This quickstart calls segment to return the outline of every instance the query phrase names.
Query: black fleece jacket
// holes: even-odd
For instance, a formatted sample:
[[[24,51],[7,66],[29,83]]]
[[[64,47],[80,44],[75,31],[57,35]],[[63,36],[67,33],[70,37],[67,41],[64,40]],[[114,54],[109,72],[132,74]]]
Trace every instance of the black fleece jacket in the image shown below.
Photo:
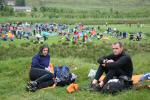
[[[108,70],[111,69],[116,70],[114,69],[119,69],[120,68],[123,72],[124,70],[124,72],[127,76],[131,78],[132,77],[133,69],[133,64],[130,56],[124,52],[120,53],[122,54],[115,56],[117,55],[111,54],[107,56],[104,56],[99,58],[98,61],[99,64],[103,64],[103,60],[106,59],[110,60],[111,59],[115,61],[112,63],[106,64],[106,66],[104,66],[108,68]]]

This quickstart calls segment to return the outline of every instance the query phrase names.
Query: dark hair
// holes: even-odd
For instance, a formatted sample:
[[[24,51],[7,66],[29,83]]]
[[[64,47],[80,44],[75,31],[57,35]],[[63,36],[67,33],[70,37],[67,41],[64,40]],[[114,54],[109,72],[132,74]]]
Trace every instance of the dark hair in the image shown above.
[[[44,48],[48,48],[48,54],[49,52],[49,46],[47,44],[43,44],[45,45],[40,46],[39,50],[39,54],[42,55],[43,55],[43,50]]]
[[[122,42],[116,42],[111,45],[114,45],[119,44],[120,47],[123,47],[124,46]]]

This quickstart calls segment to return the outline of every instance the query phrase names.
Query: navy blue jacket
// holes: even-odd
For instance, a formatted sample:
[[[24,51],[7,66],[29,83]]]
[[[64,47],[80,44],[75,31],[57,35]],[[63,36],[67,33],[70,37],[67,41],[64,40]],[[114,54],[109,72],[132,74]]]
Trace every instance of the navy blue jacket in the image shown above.
[[[38,53],[32,58],[32,62],[31,67],[34,68],[44,69],[49,66],[50,60],[50,55],[49,54],[46,56],[41,55]]]

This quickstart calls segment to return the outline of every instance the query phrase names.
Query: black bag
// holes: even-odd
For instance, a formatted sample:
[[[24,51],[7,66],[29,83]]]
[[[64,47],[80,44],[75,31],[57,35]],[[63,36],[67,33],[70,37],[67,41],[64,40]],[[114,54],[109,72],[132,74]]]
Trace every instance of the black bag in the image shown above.
[[[127,89],[131,88],[133,84],[132,80],[129,79],[125,76],[120,76],[119,79],[111,79],[106,83],[102,89],[102,93],[105,93],[116,94],[116,93],[121,91]]]
[[[110,80],[106,83],[102,89],[102,93],[109,93],[113,94],[123,90],[124,86],[124,82],[119,80],[120,79],[112,79]]]

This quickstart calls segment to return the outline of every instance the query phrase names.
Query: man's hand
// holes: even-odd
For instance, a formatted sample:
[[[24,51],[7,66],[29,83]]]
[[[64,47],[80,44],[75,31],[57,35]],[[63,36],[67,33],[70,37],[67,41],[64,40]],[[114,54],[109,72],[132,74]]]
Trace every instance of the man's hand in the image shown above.
[[[111,60],[105,59],[103,62],[102,66],[105,67],[106,67],[106,64],[111,63],[115,62],[113,61],[115,60],[109,59]]]
[[[104,83],[103,81],[100,81],[99,85],[101,86],[99,87],[103,87]]]
[[[109,59],[104,59],[103,62],[103,64],[106,64],[108,60]]]
[[[113,63],[115,61],[111,59],[109,60],[107,60],[106,63]]]
[[[96,84],[98,82],[95,78],[92,82],[92,84]]]
[[[107,64],[102,64],[103,67],[107,66],[105,65]]]

